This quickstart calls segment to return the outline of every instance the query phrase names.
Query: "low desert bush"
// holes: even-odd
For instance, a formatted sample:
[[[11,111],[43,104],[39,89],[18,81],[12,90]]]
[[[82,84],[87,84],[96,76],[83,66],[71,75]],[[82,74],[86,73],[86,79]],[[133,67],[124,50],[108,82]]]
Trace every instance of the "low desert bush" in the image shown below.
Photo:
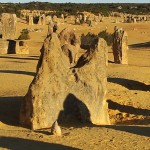
[[[99,38],[103,38],[107,43],[108,46],[111,46],[113,41],[113,35],[109,33],[105,30],[106,31],[101,31],[98,35]]]
[[[27,29],[23,29],[21,32],[21,34],[18,38],[18,40],[26,40],[30,39],[29,32]]]

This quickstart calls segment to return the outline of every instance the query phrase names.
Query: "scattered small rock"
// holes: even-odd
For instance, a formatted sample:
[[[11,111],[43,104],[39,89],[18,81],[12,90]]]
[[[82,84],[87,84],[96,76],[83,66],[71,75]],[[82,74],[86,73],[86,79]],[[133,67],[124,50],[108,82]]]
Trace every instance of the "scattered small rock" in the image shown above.
[[[40,135],[39,138],[43,138],[43,135]]]
[[[51,128],[51,132],[52,134],[57,136],[61,136],[61,129],[57,122],[57,119],[53,124]]]

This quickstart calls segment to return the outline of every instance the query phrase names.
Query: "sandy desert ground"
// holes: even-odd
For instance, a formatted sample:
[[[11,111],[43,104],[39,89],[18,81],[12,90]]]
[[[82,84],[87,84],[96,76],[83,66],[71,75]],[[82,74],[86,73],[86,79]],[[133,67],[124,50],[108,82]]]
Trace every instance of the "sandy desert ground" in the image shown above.
[[[34,32],[30,33],[31,39],[27,41],[30,48],[30,55],[14,55],[10,54],[4,55],[0,55],[0,83],[1,87],[0,92],[0,149],[7,149],[18,150],[22,149],[27,150],[42,150],[71,150],[75,149],[94,150],[150,150],[150,29],[150,22],[146,23],[129,24],[127,23],[111,23],[106,20],[104,23],[99,23],[93,27],[89,27],[86,25],[60,24],[60,30],[66,27],[73,28],[80,35],[83,33],[97,33],[105,29],[106,25],[108,28],[108,32],[112,33],[115,25],[119,26],[126,30],[128,34],[129,54],[129,65],[113,64],[113,57],[111,48],[109,48],[109,63],[107,72],[108,76],[108,84],[107,99],[109,108],[109,112],[111,124],[110,126],[97,126],[79,123],[77,124],[70,123],[66,124],[61,124],[62,130],[62,137],[55,137],[54,135],[50,135],[50,129],[46,129],[35,131],[30,130],[19,126],[19,113],[21,102],[28,89],[29,86],[35,74],[37,64],[40,53],[40,49],[47,33],[47,26],[38,26],[40,25],[29,26],[26,24],[18,22],[17,27],[17,32],[16,37],[18,37],[22,28],[43,28],[44,32]]]

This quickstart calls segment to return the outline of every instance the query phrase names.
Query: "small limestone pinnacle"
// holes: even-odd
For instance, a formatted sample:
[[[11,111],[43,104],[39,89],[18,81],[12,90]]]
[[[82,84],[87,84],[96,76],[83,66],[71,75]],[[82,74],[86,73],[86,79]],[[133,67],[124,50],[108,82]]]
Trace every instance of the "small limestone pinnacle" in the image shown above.
[[[61,136],[61,129],[59,125],[58,124],[57,119],[53,124],[51,128],[51,132],[52,134],[57,136]]]

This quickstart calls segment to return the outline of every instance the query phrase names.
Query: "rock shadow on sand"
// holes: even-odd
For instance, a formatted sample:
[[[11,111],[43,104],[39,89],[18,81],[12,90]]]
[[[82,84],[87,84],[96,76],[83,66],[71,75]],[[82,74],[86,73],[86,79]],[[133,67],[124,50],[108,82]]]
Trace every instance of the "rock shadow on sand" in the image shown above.
[[[111,100],[107,100],[108,104],[108,107],[109,109],[118,110],[121,112],[124,112],[137,115],[150,116],[150,110],[147,109],[135,108],[132,106],[122,105],[116,102],[114,102]]]
[[[63,104],[63,109],[60,113],[58,119],[59,122],[61,126],[70,127],[68,126],[80,127],[90,123],[90,113],[86,105],[74,95],[72,94],[68,94],[68,95],[65,100]]]
[[[143,136],[150,137],[150,127],[142,126],[126,126],[122,125],[124,126],[119,125],[115,126],[113,125],[109,125],[111,126],[103,126],[109,129],[112,129],[126,132],[138,135]]]
[[[11,70],[0,70],[0,73],[6,73],[17,74],[21,74],[25,75],[34,76],[36,75],[36,73],[27,71],[23,71]]]
[[[115,122],[115,124],[120,125],[149,125],[150,123],[150,110],[147,109],[135,108],[132,106],[128,106],[119,104],[116,102],[111,101],[113,100],[107,100],[109,109],[116,110],[120,111],[121,112],[120,114],[122,119],[120,119]],[[123,112],[124,113],[125,113],[129,114],[127,115],[128,117],[126,118],[127,117],[122,117]],[[130,117],[129,118],[130,114],[135,115],[134,119],[133,117]],[[140,118],[137,116],[141,116]],[[118,116],[114,117],[117,118],[117,117]]]
[[[0,58],[11,59],[15,59],[19,60],[17,59],[22,60],[39,60],[38,56],[37,58],[33,57],[22,57],[8,56],[9,55],[6,56],[2,55],[4,56],[0,56]]]
[[[135,90],[146,91],[150,91],[150,85],[147,85],[141,82],[133,80],[121,78],[107,78],[107,81],[110,82],[118,84],[123,86],[130,90]]]
[[[49,149],[56,150],[79,150],[79,149],[71,147],[58,144],[49,143],[45,142],[37,141],[27,139],[23,139],[14,137],[6,137],[2,136],[1,138],[0,136],[0,148],[4,148],[14,150],[20,150],[18,149],[25,150],[34,150],[32,149],[38,150],[42,150],[40,149],[47,150],[51,150]]]
[[[21,103],[23,99],[23,97],[19,96],[21,97],[0,97],[0,121],[8,125],[19,126],[19,115],[20,111]]]
[[[141,49],[141,48],[146,49],[150,48],[150,42],[146,42],[144,43],[140,43],[129,45],[130,48]]]

